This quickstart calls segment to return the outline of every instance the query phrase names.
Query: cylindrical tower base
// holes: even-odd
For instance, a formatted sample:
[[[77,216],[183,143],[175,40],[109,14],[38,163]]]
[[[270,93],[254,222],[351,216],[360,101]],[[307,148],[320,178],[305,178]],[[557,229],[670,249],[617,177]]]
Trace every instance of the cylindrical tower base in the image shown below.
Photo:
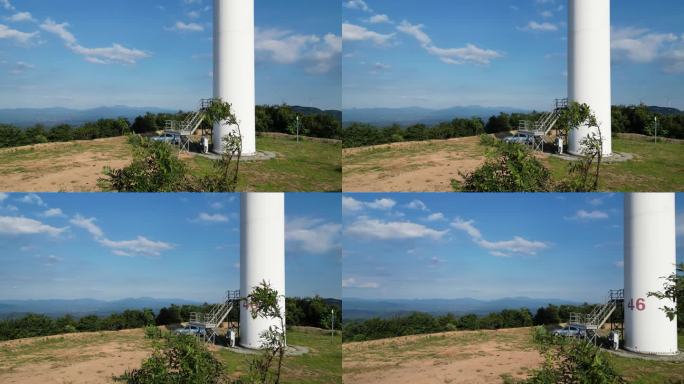
[[[240,132],[242,137],[242,155],[252,155],[256,153],[255,132],[255,65],[254,0],[214,0],[214,70],[213,74],[214,90],[214,97],[230,103],[239,123]],[[236,131],[237,127],[224,123],[213,126],[213,152],[220,154],[224,153],[223,137],[230,133]]]
[[[242,193],[241,198],[241,247],[240,258],[241,294],[244,298],[256,287],[265,281],[270,284],[271,288],[278,292],[283,319],[285,315],[285,204],[283,193]],[[240,315],[240,345],[247,348],[258,349],[262,346],[261,334],[271,326],[281,328],[280,319],[260,317],[253,319],[247,305],[242,305]]]
[[[606,157],[612,154],[611,77],[611,59],[610,0],[569,0],[568,42],[568,97],[570,101],[588,104],[594,113],[599,124],[603,147],[603,153]],[[575,155],[583,155],[582,141],[589,135],[593,133],[598,135],[599,129],[594,127],[582,126],[569,132],[568,143],[568,153]]]
[[[677,319],[670,320],[662,309],[666,306],[674,309],[673,300],[662,300],[648,296],[648,292],[662,292],[666,283],[665,278],[676,272],[676,244],[675,197],[673,193],[634,193],[625,195],[624,209],[624,249],[625,255],[624,266],[625,301],[624,305],[625,349],[637,353],[663,355],[673,355],[678,353],[677,338]]]

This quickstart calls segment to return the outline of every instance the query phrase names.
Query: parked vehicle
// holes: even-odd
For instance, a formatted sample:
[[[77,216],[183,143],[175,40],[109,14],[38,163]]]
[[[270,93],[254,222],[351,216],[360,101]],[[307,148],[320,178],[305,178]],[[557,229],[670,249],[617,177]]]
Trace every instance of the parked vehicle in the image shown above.
[[[205,336],[206,334],[206,329],[204,328],[192,325],[188,325],[183,328],[179,329],[178,328],[175,332],[179,334],[191,335],[200,336]]]
[[[180,142],[180,138],[178,135],[171,133],[164,133],[163,135],[155,137],[152,138],[153,141],[164,142],[175,145],[178,145]]]
[[[585,337],[587,333],[586,329],[583,327],[575,325],[570,325],[563,328],[557,329],[552,332],[553,336],[568,337],[577,337],[575,338]]]
[[[516,143],[525,145],[534,143],[534,136],[527,133],[518,133],[513,136],[510,136],[503,139],[504,142],[509,143]]]

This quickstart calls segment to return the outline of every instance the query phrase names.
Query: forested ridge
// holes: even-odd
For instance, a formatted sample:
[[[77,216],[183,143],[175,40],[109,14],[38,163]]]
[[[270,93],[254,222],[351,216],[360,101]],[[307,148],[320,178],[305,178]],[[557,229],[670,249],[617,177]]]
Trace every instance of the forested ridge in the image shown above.
[[[69,314],[55,318],[41,314],[27,314],[20,317],[0,320],[0,341],[77,332],[112,331],[145,327],[149,325],[163,325],[178,324],[189,320],[191,312],[208,313],[211,307],[208,303],[198,305],[173,305],[162,308],[156,313],[151,309],[134,309],[121,312],[113,313],[108,316],[89,315],[77,318]],[[286,322],[288,326],[309,326],[329,329],[332,324],[331,318],[333,309],[335,329],[342,323],[341,314],[341,304],[340,300],[326,299],[317,296],[312,298],[286,298]],[[236,305],[225,321],[236,323],[239,319],[241,305]]]
[[[432,126],[424,124],[415,124],[404,127],[398,124],[382,127],[361,123],[352,123],[342,129],[342,140],[345,148],[359,147],[409,141],[440,140],[462,137],[475,136],[485,133],[493,134],[515,130],[519,127],[519,122],[524,120],[535,121],[542,115],[539,111],[530,113],[503,113],[489,118],[486,122],[479,117],[467,118],[458,118]],[[684,139],[684,112],[672,109],[656,107],[650,107],[643,104],[636,106],[612,106],[612,134],[623,133],[632,133],[652,136],[654,132],[654,121],[657,116],[658,122],[658,136],[679,139]]]
[[[0,148],[5,148],[53,142],[67,142],[75,140],[89,140],[121,136],[128,133],[151,134],[164,129],[167,120],[184,120],[188,113],[181,111],[175,113],[149,113],[136,117],[132,122],[124,118],[110,119],[102,119],[77,126],[66,124],[57,125],[49,128],[42,124],[38,124],[27,128],[22,128],[9,124],[0,124]],[[322,138],[339,139],[341,131],[341,121],[338,114],[333,111],[323,111],[313,108],[292,107],[287,105],[264,105],[256,107],[256,133],[267,132],[273,132],[289,134],[297,134],[297,116],[299,116],[299,135]],[[211,129],[205,122],[205,129]]]

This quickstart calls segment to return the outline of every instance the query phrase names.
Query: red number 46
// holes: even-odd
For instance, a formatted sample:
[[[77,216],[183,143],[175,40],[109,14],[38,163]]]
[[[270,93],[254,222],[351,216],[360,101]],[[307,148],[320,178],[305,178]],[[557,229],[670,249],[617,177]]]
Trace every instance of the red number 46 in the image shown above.
[[[646,306],[644,298],[639,298],[635,301],[632,297],[628,304],[628,308],[631,310],[644,311]]]

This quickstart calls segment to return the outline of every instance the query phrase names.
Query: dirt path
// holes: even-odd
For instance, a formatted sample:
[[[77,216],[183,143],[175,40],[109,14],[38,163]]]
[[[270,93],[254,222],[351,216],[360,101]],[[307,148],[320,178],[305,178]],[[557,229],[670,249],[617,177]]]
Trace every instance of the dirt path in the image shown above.
[[[349,343],[343,345],[343,383],[490,383],[503,382],[502,377],[525,378],[530,370],[539,367],[543,361],[538,352],[530,346],[530,329],[524,328],[494,331],[466,332],[453,332],[441,334],[413,336],[359,343]]]
[[[467,173],[473,171],[484,162],[484,149],[479,146],[479,137],[468,137],[438,141],[397,143],[364,148],[352,148],[343,150],[343,190],[349,192],[441,192],[452,191],[451,179],[462,180],[458,172]]]
[[[84,192],[100,191],[97,187],[97,180],[103,176],[103,167],[121,168],[129,164],[132,160],[131,150],[123,137],[63,143],[51,143],[0,150],[0,191],[25,192],[51,192],[60,191],[71,192],[75,191]]]
[[[112,377],[123,375],[126,371],[140,366],[142,360],[150,354],[152,349],[145,340],[141,329],[116,332],[107,332],[76,334],[19,340],[0,344],[0,382],[17,384],[42,383],[113,383]]]

